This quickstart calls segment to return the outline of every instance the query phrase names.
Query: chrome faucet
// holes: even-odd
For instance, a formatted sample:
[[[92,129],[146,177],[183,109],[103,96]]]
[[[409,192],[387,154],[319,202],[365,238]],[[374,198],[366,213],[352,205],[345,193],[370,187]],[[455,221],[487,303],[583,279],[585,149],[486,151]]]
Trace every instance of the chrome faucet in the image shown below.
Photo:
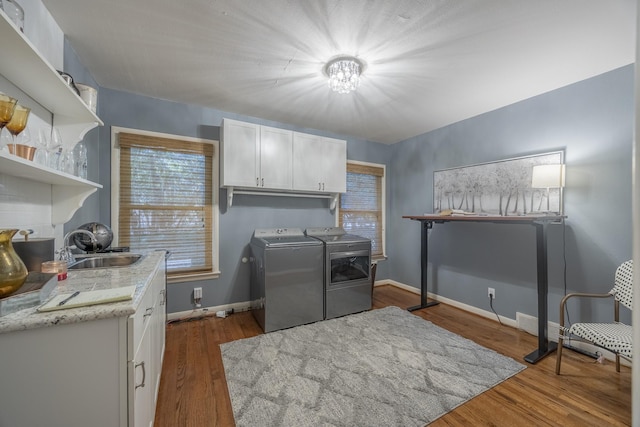
[[[72,235],[77,234],[86,234],[90,239],[92,244],[96,245],[98,243],[97,239],[94,234],[87,230],[80,229],[76,229],[66,234],[63,239],[63,248],[58,251],[58,256],[59,260],[66,261],[67,263],[71,263],[75,262],[75,257],[72,252],[69,240]]]

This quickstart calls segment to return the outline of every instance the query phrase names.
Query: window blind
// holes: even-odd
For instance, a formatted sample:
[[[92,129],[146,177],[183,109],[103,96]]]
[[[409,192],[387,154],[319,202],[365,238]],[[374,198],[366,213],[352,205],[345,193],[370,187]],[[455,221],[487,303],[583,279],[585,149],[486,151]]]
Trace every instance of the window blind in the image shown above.
[[[167,262],[168,276],[212,271],[212,229],[213,225],[212,210],[212,192],[213,146],[209,144],[127,133],[119,133],[120,157],[119,238],[120,245],[128,246],[133,250],[167,249],[172,253]]]
[[[347,232],[371,239],[372,243],[372,257],[381,259],[384,255],[383,234],[383,223],[382,200],[383,196],[382,189],[382,184],[384,177],[384,168],[378,166],[347,163],[347,192],[340,195],[340,206],[339,225],[344,228]]]

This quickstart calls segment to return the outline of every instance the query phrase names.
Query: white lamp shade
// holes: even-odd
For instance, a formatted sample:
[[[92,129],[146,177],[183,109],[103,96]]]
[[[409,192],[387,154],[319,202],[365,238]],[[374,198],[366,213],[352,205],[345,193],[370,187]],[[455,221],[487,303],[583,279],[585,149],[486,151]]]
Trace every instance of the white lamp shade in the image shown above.
[[[550,164],[548,165],[539,165],[533,166],[531,188],[557,188],[564,187],[565,183],[565,164]]]

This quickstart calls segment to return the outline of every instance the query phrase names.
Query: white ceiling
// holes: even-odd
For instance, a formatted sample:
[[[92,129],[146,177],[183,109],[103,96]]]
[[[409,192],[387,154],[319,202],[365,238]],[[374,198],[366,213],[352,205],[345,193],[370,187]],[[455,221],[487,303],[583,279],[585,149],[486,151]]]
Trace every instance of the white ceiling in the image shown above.
[[[42,0],[100,86],[267,119],[311,129],[318,129],[384,143],[393,143],[635,62],[636,0],[180,0]],[[345,95],[331,92],[322,71],[327,60],[341,54],[355,55],[367,64],[357,92]]]

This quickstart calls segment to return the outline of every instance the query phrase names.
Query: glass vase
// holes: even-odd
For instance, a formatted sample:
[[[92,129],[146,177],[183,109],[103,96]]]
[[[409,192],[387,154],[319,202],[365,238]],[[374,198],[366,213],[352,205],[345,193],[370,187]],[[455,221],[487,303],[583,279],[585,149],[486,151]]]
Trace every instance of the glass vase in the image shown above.
[[[28,272],[25,265],[15,251],[12,244],[12,237],[19,231],[16,229],[2,229],[0,232],[0,298],[6,297],[19,289],[27,279]]]

